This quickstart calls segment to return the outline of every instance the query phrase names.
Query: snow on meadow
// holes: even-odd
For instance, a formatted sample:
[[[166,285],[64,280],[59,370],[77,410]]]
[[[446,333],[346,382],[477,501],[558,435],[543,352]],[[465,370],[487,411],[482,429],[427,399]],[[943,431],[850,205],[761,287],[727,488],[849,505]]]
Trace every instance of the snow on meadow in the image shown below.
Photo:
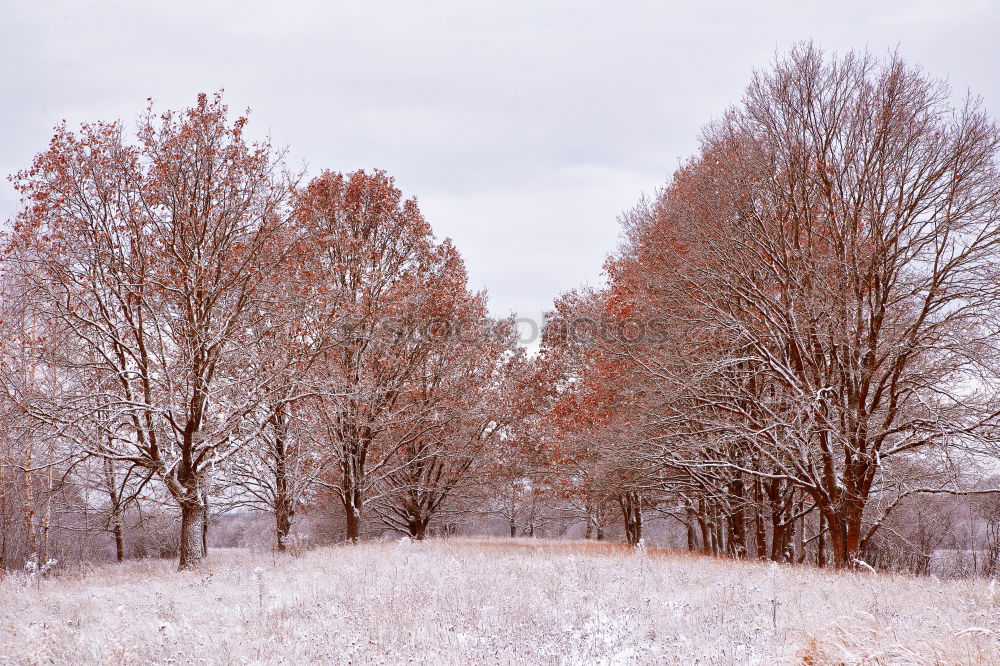
[[[38,580],[22,574],[0,579],[0,664],[289,663],[545,664],[1000,663],[1000,600],[994,585],[981,581],[954,581],[863,573],[842,574],[805,568],[737,562],[579,542],[452,540],[421,543],[407,541],[321,548],[298,557],[215,549],[198,571],[179,573],[173,561],[151,560],[88,568]]]

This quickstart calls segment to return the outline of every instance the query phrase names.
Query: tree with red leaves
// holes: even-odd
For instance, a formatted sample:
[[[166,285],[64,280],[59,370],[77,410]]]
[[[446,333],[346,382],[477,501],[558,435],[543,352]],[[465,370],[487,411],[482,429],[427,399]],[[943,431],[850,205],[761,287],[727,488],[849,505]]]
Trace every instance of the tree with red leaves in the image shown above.
[[[286,259],[277,239],[288,217],[288,201],[293,185],[282,172],[281,157],[268,143],[251,144],[244,138],[245,116],[230,122],[220,96],[202,95],[194,106],[181,112],[146,113],[131,144],[119,122],[86,124],[76,134],[63,125],[30,168],[13,178],[25,203],[7,244],[6,267],[23,287],[20,295],[36,311],[37,363],[58,372],[62,391],[24,403],[23,407],[87,453],[140,465],[161,481],[181,509],[180,568],[195,567],[203,553],[204,489],[207,474],[256,435],[245,418],[259,402],[267,377],[250,376],[240,354],[252,326],[261,316],[261,284],[284,269]]]
[[[435,347],[415,373],[410,387],[401,399],[401,407],[411,415],[396,426],[405,429],[389,436],[391,440],[404,442],[390,471],[384,475],[379,488],[380,501],[374,506],[385,524],[416,539],[423,539],[431,519],[474,491],[489,463],[489,452],[510,424],[512,417],[508,400],[512,364],[516,363],[512,320],[494,321],[487,314],[484,294],[471,294],[455,291],[440,294],[453,302],[446,317],[439,316]]]
[[[449,330],[476,305],[469,302],[464,265],[450,240],[437,244],[414,199],[406,200],[386,173],[359,171],[346,175],[328,172],[313,180],[298,196],[297,222],[312,245],[312,259],[307,268],[337,306],[337,323],[317,322],[331,342],[314,369],[314,408],[325,433],[325,442],[339,471],[324,482],[339,497],[345,512],[347,541],[356,542],[360,535],[363,508],[373,499],[372,492],[386,489],[400,473],[399,453],[416,445],[437,418],[438,398],[420,399],[421,390],[426,388],[427,372],[452,352]]]
[[[637,333],[630,313],[610,290],[566,293],[557,300],[555,310],[548,315],[542,351],[543,363],[550,366],[548,375],[559,378],[554,391],[554,402],[546,418],[552,432],[553,460],[565,491],[572,499],[582,504],[587,533],[603,538],[609,506],[616,506],[621,514],[627,544],[637,545],[642,538],[643,512],[657,488],[655,468],[648,465],[644,454],[650,434],[646,420],[650,391],[643,375],[630,357]]]
[[[1000,414],[996,382],[997,291],[992,261],[1000,245],[1000,195],[997,188],[1000,128],[971,101],[956,110],[949,102],[948,89],[894,58],[881,62],[865,54],[830,58],[806,44],[754,79],[742,103],[705,131],[701,154],[678,173],[658,198],[626,216],[626,242],[609,264],[608,302],[613,320],[662,318],[667,335],[653,345],[637,340],[616,340],[592,374],[606,374],[607,362],[622,362],[641,378],[631,392],[654,391],[638,402],[616,387],[617,403],[646,429],[649,447],[638,452],[690,499],[697,498],[704,536],[717,542],[711,552],[739,552],[748,546],[744,510],[755,507],[757,553],[764,554],[763,535],[771,534],[771,558],[792,558],[794,533],[802,549],[805,515],[817,515],[821,562],[826,534],[836,567],[853,567],[886,519],[906,498],[925,493],[964,493],[946,470],[959,453],[978,450],[992,442]],[[938,469],[938,481],[918,473],[930,465]],[[772,512],[771,526],[763,528],[763,506]]]

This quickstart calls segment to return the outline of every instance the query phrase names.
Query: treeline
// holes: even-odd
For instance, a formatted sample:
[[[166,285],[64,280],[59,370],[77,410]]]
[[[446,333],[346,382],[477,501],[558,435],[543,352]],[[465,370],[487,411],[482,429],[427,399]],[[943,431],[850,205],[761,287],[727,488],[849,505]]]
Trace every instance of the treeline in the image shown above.
[[[926,572],[936,549],[971,551],[979,571],[993,571],[1000,551],[994,478],[1000,406],[998,365],[1000,205],[999,128],[972,97],[955,107],[948,87],[899,61],[855,53],[832,59],[807,43],[755,76],[741,101],[703,131],[700,149],[661,190],[622,217],[622,244],[606,261],[607,285],[563,294],[548,317],[540,352],[528,358],[517,346],[513,320],[490,317],[484,294],[470,291],[462,258],[449,240],[438,241],[417,207],[384,172],[324,173],[310,180],[289,170],[279,149],[244,138],[246,118],[230,119],[220,97],[200,96],[193,109],[144,115],[133,138],[118,122],[58,128],[48,149],[13,179],[24,204],[4,242],[0,491],[0,568],[47,562],[53,538],[83,558],[100,543],[113,543],[117,557],[178,552],[181,568],[193,567],[206,550],[211,517],[243,507],[269,514],[276,549],[293,543],[296,520],[339,512],[343,539],[352,542],[380,527],[422,539],[435,522],[441,531],[468,530],[490,516],[514,537],[568,532],[599,540],[620,529],[629,544],[639,544],[653,519],[683,547],[714,555],[847,567],[866,565]],[[179,512],[179,534],[151,539]]]
[[[562,295],[547,330],[543,355],[563,379],[550,428],[563,464],[577,470],[569,478],[595,513],[616,502],[635,542],[641,535],[642,508],[669,512],[687,531],[688,547],[709,553],[850,567],[863,563],[891,563],[895,554],[913,555],[912,569],[921,570],[936,548],[978,548],[990,540],[992,567],[996,559],[994,483],[998,418],[1000,181],[997,161],[1000,129],[971,96],[954,107],[948,87],[893,57],[883,61],[864,53],[828,58],[813,44],[803,44],[753,79],[740,102],[702,132],[700,152],[677,171],[665,188],[622,217],[623,243],[607,262],[608,286]],[[944,497],[961,497],[990,539],[955,539],[955,520],[943,517]]]
[[[220,97],[200,96],[196,106],[181,113],[146,114],[133,141],[119,123],[84,125],[77,133],[60,126],[47,150],[13,180],[24,200],[3,255],[5,444],[0,454],[0,566],[48,559],[50,529],[91,530],[86,513],[100,513],[100,527],[114,535],[118,559],[125,557],[126,523],[134,525],[143,506],[170,505],[180,512],[179,556],[181,569],[195,565],[205,550],[208,512],[244,506],[272,513],[277,548],[284,549],[297,513],[319,500],[342,507],[348,540],[356,541],[366,514],[421,539],[431,518],[501,463],[491,442],[507,436],[518,412],[510,394],[525,358],[516,348],[511,321],[496,321],[487,314],[485,294],[469,291],[464,263],[450,241],[437,242],[413,199],[406,199],[384,172],[325,173],[307,182],[287,170],[279,150],[244,138],[245,117],[230,121]]]

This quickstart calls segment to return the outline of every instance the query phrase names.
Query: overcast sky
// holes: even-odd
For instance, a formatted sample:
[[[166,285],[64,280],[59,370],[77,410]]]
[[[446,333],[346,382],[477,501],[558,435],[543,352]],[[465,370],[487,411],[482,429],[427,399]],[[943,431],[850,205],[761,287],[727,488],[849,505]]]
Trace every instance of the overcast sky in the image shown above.
[[[22,169],[45,146],[57,121],[136,119],[150,96],[160,109],[189,106],[198,92],[223,89],[231,110],[252,109],[251,129],[291,148],[292,160],[314,174],[324,169],[384,168],[406,194],[415,196],[439,237],[451,236],[464,254],[474,288],[488,288],[494,313],[539,317],[558,293],[586,282],[600,283],[602,260],[618,241],[617,215],[664,183],[679,162],[696,150],[698,129],[739,99],[751,73],[799,40],[813,39],[829,52],[868,48],[881,55],[894,48],[934,76],[947,77],[959,93],[971,88],[994,115],[1000,115],[1000,12],[989,1],[870,2],[510,2],[339,2],[88,1],[0,0],[0,173]],[[18,202],[8,182],[0,185],[0,220],[14,214]]]

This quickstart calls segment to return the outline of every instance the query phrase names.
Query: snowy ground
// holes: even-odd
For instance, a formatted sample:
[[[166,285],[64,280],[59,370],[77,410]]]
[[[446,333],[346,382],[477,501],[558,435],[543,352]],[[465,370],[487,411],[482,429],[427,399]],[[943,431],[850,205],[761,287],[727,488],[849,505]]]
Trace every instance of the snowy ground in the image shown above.
[[[1000,663],[1000,590],[983,581],[953,582],[865,573],[847,574],[656,553],[638,554],[611,546],[576,542],[458,540],[370,544],[319,549],[300,557],[216,550],[198,572],[176,573],[172,561],[147,561],[100,567],[34,582],[19,575],[0,580],[0,664],[301,663],[549,664]]]

